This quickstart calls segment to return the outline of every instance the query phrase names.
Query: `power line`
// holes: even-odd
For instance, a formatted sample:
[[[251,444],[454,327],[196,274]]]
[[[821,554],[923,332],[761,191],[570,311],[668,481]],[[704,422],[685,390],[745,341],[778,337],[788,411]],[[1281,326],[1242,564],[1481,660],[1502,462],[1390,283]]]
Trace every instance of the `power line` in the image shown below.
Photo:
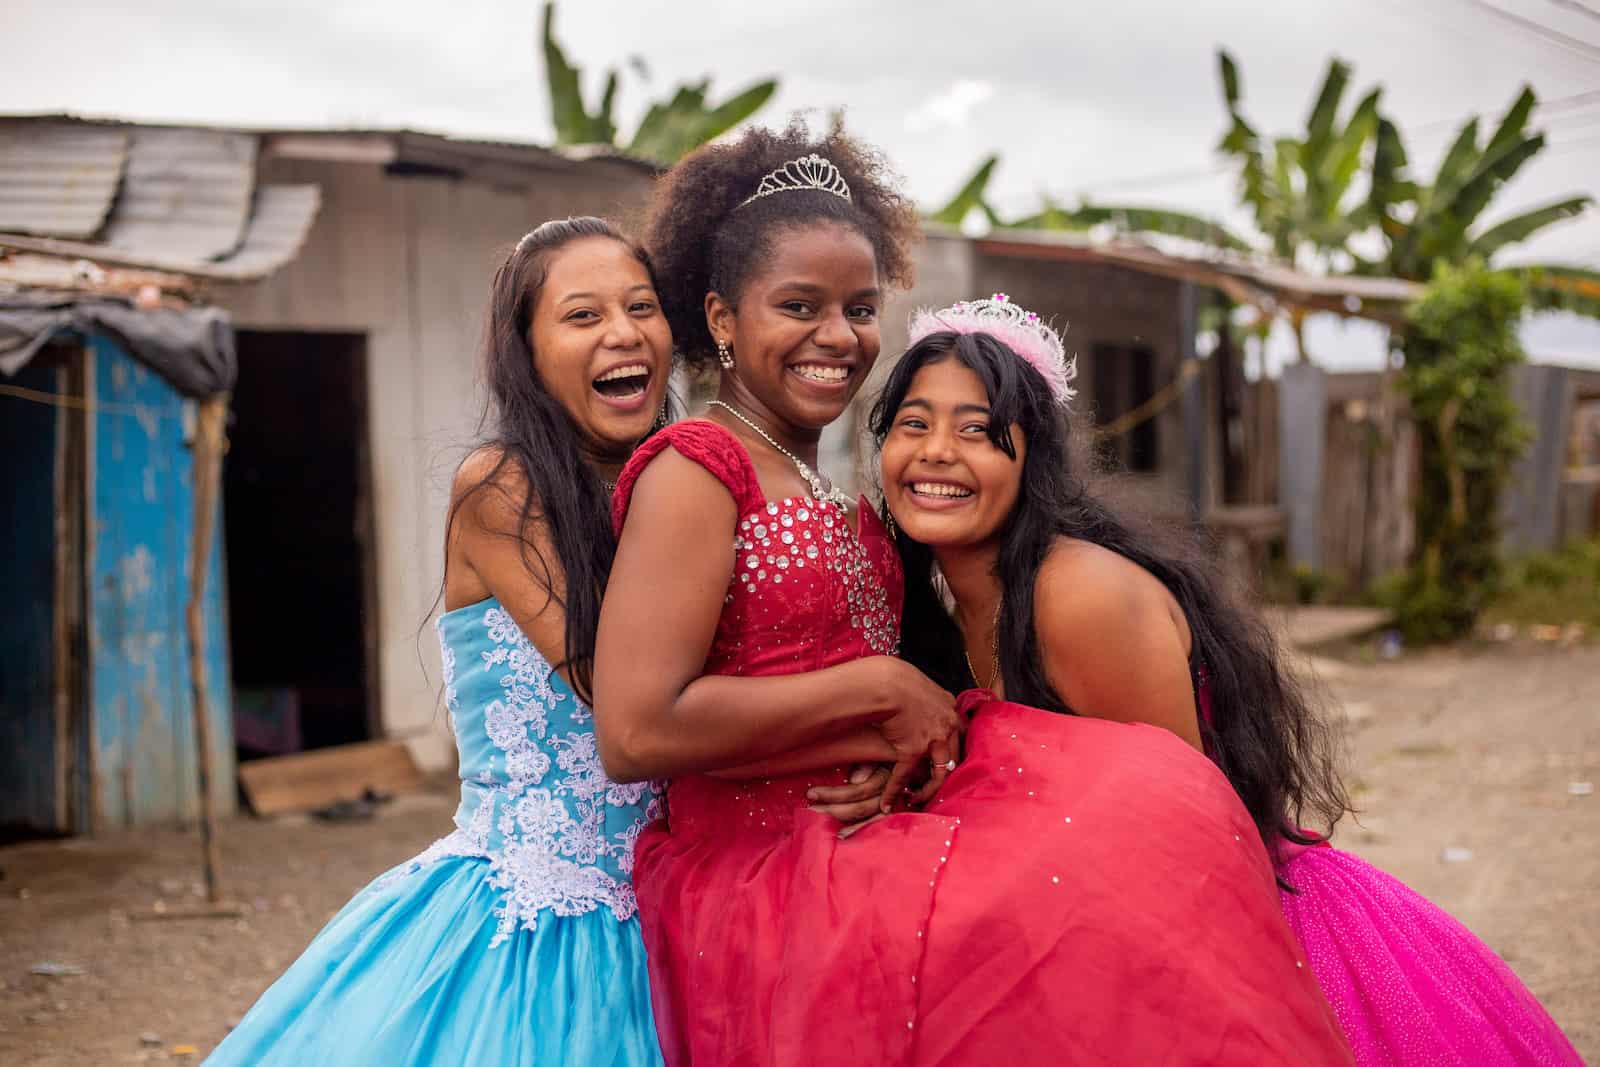
[[[1518,26],[1524,30],[1592,61],[1600,61],[1600,47],[1578,38],[1553,29],[1538,22],[1505,10],[1483,0],[1457,0],[1457,2],[1473,7],[1502,20]]]
[[[1548,0],[1558,6],[1578,13],[1600,22],[1600,11],[1590,7],[1579,0]]]

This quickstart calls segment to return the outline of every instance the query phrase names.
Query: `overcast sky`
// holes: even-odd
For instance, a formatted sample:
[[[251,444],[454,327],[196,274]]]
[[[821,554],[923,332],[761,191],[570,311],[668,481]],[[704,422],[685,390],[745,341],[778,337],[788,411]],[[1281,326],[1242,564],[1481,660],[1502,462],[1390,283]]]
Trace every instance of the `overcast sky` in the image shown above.
[[[1502,112],[1525,81],[1549,104],[1536,117],[1552,143],[1496,202],[1497,216],[1567,195],[1600,192],[1600,0],[1119,0],[1115,3],[915,0],[682,0],[657,4],[567,0],[558,7],[558,35],[596,98],[605,66],[623,67],[622,126],[629,131],[645,104],[677,82],[711,74],[716,97],[768,75],[781,78],[780,93],[763,117],[776,122],[795,109],[845,109],[854,130],[886,151],[918,198],[928,205],[947,197],[985,153],[1004,156],[992,190],[1004,208],[1028,211],[1039,193],[1174,205],[1238,220],[1230,177],[1216,171],[1212,149],[1223,127],[1214,50],[1225,45],[1240,62],[1247,111],[1263,134],[1298,131],[1330,54],[1355,66],[1354,90],[1382,83],[1387,105],[1427,175],[1463,115]],[[552,137],[538,39],[539,3],[483,0],[423,4],[409,0],[150,0],[92,3],[81,0],[9,0],[0,37],[0,112],[60,111],[141,119],[277,126],[408,127],[459,135],[546,142]],[[1547,232],[1516,257],[1600,264],[1600,210]],[[1563,43],[1491,14],[1492,6],[1588,44]],[[649,83],[628,67],[635,55],[648,62]]]

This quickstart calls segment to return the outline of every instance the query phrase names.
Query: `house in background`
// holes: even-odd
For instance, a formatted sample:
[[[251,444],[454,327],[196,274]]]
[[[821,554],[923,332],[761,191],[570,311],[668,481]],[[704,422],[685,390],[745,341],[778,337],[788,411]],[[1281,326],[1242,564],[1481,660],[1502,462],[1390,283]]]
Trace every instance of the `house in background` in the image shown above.
[[[7,546],[0,579],[10,604],[0,616],[0,825],[6,832],[69,833],[192,819],[198,807],[195,691],[204,694],[214,805],[228,811],[234,802],[226,602],[221,544],[195,539],[197,402],[225,396],[235,382],[233,335],[226,317],[200,295],[206,279],[256,278],[288,262],[316,214],[316,189],[257,183],[254,139],[217,131],[147,130],[56,122],[0,122],[0,446],[4,453]],[[193,576],[201,576],[200,685],[196,681],[185,616]]]
[[[234,697],[245,757],[382,737],[405,740],[423,766],[441,767],[452,759],[429,615],[441,585],[444,512],[453,465],[476,438],[482,406],[477,364],[491,276],[518,239],[542,220],[576,214],[637,218],[656,168],[628,158],[388,131],[252,131],[97,122],[58,117],[0,118],[0,290],[133,310],[138,293],[160,293],[163,305],[211,313],[227,335],[232,413],[221,497],[215,611],[215,749],[234,752],[230,696]],[[122,719],[82,709],[132,693],[137,642],[105,641],[95,646],[94,696],[51,660],[113,615],[92,600],[72,632],[71,599],[50,594],[51,613],[7,621],[3,645],[39,668],[4,673],[6,723],[18,723],[19,766],[48,762],[55,768],[30,785],[0,769],[0,821],[64,832],[188,818],[180,793],[193,790],[184,755],[153,734],[109,758]],[[8,526],[28,518],[31,543],[71,567],[72,544],[57,532],[57,499],[80,495],[44,468],[76,462],[58,439],[84,397],[99,405],[72,446],[98,459],[88,439],[113,448],[112,418],[181,435],[160,444],[165,465],[136,465],[132,494],[154,522],[183,523],[182,432],[193,422],[189,395],[118,336],[75,327],[57,335],[64,344],[39,348],[31,369],[7,366],[0,385],[59,396],[57,405],[3,394],[6,430],[38,453],[31,481],[14,462],[7,473]],[[130,515],[84,510],[86,553],[110,565],[109,538],[140,538],[150,562],[116,571],[164,605],[136,617],[148,642],[181,648],[182,556],[163,554]],[[148,714],[176,727],[189,720],[177,673],[140,695]],[[145,782],[169,782],[170,799],[141,801]],[[219,767],[218,799],[232,806],[233,778]],[[40,636],[64,625],[68,635],[48,649]],[[39,598],[54,587],[29,570]]]

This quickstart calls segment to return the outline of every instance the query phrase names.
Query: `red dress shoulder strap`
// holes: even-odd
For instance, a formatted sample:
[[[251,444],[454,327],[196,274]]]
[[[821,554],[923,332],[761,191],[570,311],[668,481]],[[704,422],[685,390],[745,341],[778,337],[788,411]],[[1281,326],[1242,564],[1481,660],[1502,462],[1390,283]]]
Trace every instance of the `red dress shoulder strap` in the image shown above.
[[[619,475],[613,495],[612,512],[614,530],[620,535],[631,500],[632,490],[638,478],[654,458],[669,447],[707,470],[728,489],[742,517],[758,508],[765,502],[755,469],[746,449],[734,434],[720,425],[705,419],[691,419],[669,425],[655,433],[638,447]]]

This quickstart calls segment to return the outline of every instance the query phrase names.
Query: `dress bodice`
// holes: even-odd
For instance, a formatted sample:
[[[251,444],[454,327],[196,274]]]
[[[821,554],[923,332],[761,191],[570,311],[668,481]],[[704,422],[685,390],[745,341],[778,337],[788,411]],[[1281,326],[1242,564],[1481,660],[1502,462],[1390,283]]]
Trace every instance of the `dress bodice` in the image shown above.
[[[599,758],[590,710],[530,642],[498,600],[493,598],[445,613],[438,621],[446,700],[459,753],[461,798],[455,818],[456,830],[418,858],[418,864],[440,855],[479,855],[492,863],[491,884],[504,892],[496,944],[520,925],[533,927],[541,911],[570,916],[607,908],[621,921],[635,914],[636,902],[631,882],[634,843],[643,826],[659,812],[659,790],[650,783],[619,784],[607,779]]]
[[[613,504],[619,526],[625,516],[633,482],[653,457],[669,446],[716,475],[733,496],[740,517],[733,531],[734,567],[705,669],[708,674],[754,676],[793,674],[823,669],[872,655],[894,655],[898,646],[903,577],[897,552],[880,519],[863,499],[856,511],[857,530],[851,528],[846,512],[836,504],[807,497],[765,499],[744,446],[728,430],[706,420],[691,420],[665,428],[640,447],[620,477]],[[781,832],[790,825],[794,809],[805,806],[805,788],[813,784],[843,782],[844,768],[743,782],[691,774],[672,780],[671,815],[673,833]]]

